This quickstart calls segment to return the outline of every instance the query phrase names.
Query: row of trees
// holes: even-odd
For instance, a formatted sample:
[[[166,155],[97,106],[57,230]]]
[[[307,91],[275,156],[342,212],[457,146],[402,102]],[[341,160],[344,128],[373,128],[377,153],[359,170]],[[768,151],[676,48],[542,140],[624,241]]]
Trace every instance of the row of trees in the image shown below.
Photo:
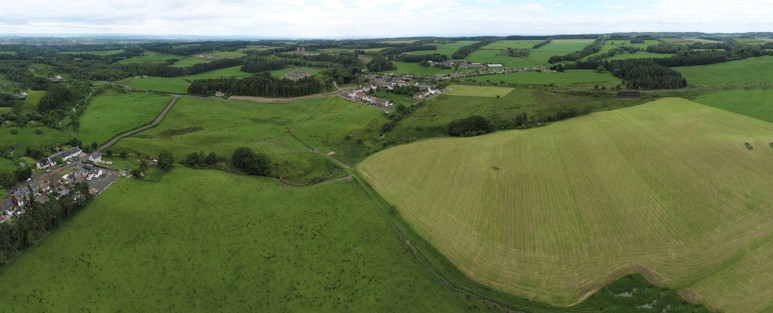
[[[495,42],[495,40],[485,40],[473,44],[461,47],[457,51],[453,53],[452,58],[455,59],[464,59],[474,52],[482,47]]]
[[[492,123],[487,118],[477,115],[466,117],[452,121],[447,124],[446,131],[449,136],[460,137],[467,137],[481,135],[494,131],[495,129]]]
[[[533,48],[534,49],[538,49],[552,42],[552,39],[548,39],[534,45]]]
[[[73,191],[59,199],[52,198],[44,203],[35,202],[33,198],[25,208],[25,212],[13,221],[0,224],[0,263],[4,263],[35,243],[49,232],[54,230],[65,221],[73,216],[90,202],[92,198],[88,191],[89,187],[84,181],[76,184]]]
[[[429,61],[438,62],[443,62],[449,60],[448,56],[441,54],[433,53],[435,54],[413,55],[404,54],[393,56],[393,59],[397,61],[416,63]]]
[[[606,40],[602,37],[595,40],[595,41],[584,48],[582,50],[573,52],[562,56],[556,55],[550,57],[548,61],[551,64],[553,64],[564,61],[576,61],[582,59],[582,58],[601,51],[602,48]]]
[[[500,54],[501,55],[513,57],[518,57],[523,58],[528,57],[530,53],[530,49],[523,48],[519,49],[509,48],[509,47],[506,49],[501,51]]]
[[[245,78],[223,78],[196,80],[192,82],[188,89],[188,93],[196,95],[209,96],[215,95],[218,91],[233,95],[249,96],[270,97],[295,97],[308,95],[326,91],[332,84],[318,77],[308,77],[295,81],[277,78],[272,77],[269,72],[264,72]]]

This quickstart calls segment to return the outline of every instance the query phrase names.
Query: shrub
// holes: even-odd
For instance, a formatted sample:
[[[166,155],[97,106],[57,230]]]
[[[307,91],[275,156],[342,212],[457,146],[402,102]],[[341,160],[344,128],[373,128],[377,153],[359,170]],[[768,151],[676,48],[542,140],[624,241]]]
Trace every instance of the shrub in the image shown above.
[[[481,116],[476,115],[452,121],[447,126],[446,130],[448,135],[458,137],[464,137],[475,136],[491,132],[494,128],[489,120]]]

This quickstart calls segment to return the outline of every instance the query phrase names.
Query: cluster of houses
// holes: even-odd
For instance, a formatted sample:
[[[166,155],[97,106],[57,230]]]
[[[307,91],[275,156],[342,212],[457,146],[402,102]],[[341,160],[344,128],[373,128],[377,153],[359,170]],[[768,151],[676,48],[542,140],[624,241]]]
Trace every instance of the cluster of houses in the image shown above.
[[[436,88],[434,84],[415,81],[413,75],[405,74],[370,74],[363,77],[371,83],[365,86],[360,86],[354,89],[347,91],[342,91],[340,95],[352,101],[382,108],[388,108],[395,104],[391,101],[374,96],[370,93],[380,90],[389,91],[399,87],[418,87],[419,92],[413,95],[413,99],[417,101],[423,100],[433,95],[439,94],[441,91]]]
[[[65,169],[62,171],[47,171],[19,184],[16,189],[9,192],[10,196],[0,202],[0,223],[6,222],[13,217],[23,214],[32,199],[39,203],[43,203],[51,199],[58,199],[68,194],[74,189],[77,182],[89,181],[103,177],[107,173],[101,168],[96,166],[88,165],[80,166],[76,165]],[[37,165],[39,169],[45,168],[56,165],[56,160],[60,159],[65,160],[69,160],[79,156],[85,156],[79,148],[74,148],[60,152],[47,158],[40,160]],[[93,190],[94,194],[100,190]],[[94,157],[93,153],[89,158]]]
[[[493,63],[468,63],[466,62],[461,65],[461,68],[470,68],[474,69],[489,68],[503,68],[504,66],[503,64]]]
[[[466,72],[460,72],[453,75],[453,78],[459,78],[476,76],[493,75],[505,74],[519,72],[548,72],[551,70],[537,67],[519,68],[510,68],[494,67],[492,68],[487,68],[483,70],[470,71]]]

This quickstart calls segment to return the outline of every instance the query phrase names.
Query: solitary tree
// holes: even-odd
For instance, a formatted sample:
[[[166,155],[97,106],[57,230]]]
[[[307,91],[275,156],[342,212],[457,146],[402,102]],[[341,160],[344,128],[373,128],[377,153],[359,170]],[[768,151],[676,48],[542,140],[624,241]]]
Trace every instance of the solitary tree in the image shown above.
[[[174,161],[173,155],[168,151],[164,150],[159,153],[158,160],[158,164],[159,168],[165,171],[167,171],[171,168]]]

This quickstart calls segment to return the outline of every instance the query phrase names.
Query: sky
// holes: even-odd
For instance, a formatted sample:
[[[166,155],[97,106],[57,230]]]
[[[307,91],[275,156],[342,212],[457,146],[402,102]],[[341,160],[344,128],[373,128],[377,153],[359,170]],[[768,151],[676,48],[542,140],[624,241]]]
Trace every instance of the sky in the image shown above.
[[[527,1],[481,0],[373,0],[363,1],[341,0],[38,0],[4,0],[0,14],[0,35],[25,34],[73,35],[82,34],[110,34],[232,36],[263,38],[369,38],[429,36],[533,35],[627,32],[684,32],[688,31],[711,32],[773,32],[773,0],[643,0],[621,1],[599,0],[572,1],[566,0]]]

